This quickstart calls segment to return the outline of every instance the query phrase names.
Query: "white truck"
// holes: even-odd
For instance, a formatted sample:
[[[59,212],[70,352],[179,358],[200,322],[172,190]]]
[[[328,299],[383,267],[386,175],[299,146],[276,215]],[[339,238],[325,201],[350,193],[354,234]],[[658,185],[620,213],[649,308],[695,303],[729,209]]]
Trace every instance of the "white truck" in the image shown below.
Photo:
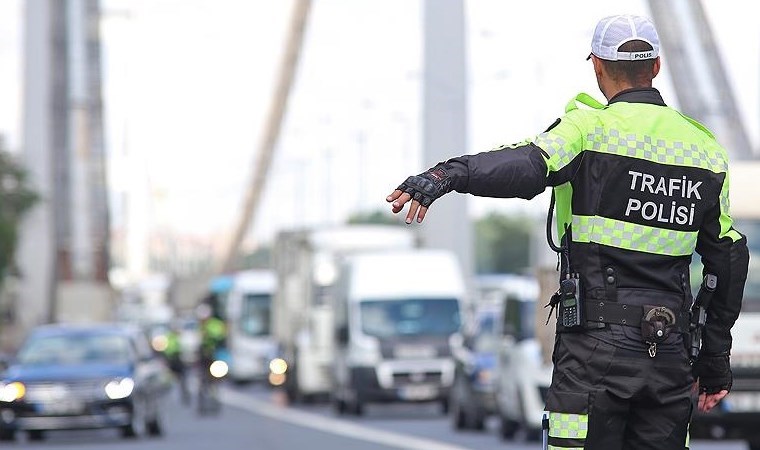
[[[294,402],[319,398],[327,398],[331,388],[332,367],[334,358],[332,297],[340,261],[348,255],[361,251],[400,248],[413,248],[418,243],[415,234],[408,228],[389,225],[347,225],[341,226],[285,231],[280,232],[276,238],[273,251],[273,265],[277,278],[277,289],[273,306],[273,333],[277,342],[279,359],[284,360],[284,364],[278,364],[277,368],[285,367],[284,379],[283,384],[289,400]]]
[[[273,271],[267,270],[247,270],[233,274],[232,285],[226,300],[227,346],[230,354],[229,369],[229,377],[233,382],[240,383],[266,380],[269,374],[269,362],[275,355],[276,344],[271,331],[271,319],[272,299],[276,290],[277,281]]]
[[[731,392],[717,407],[707,414],[696,413],[690,428],[691,438],[714,439],[741,439],[746,440],[751,450],[760,450],[760,435],[757,430],[757,425],[760,421],[760,201],[757,197],[757,188],[760,177],[760,161],[740,161],[732,164],[730,168],[730,189],[731,213],[737,230],[746,235],[750,252],[750,264],[741,313],[732,330],[733,341],[731,359],[731,364],[734,380]],[[696,260],[692,272],[692,284],[698,284],[701,280],[701,265]]]
[[[332,402],[337,412],[361,415],[366,404],[377,402],[441,402],[445,414],[448,409],[449,392],[455,375],[450,340],[459,331],[466,298],[466,283],[458,260],[452,252],[444,250],[417,250],[370,252],[357,254],[347,259],[342,267],[335,298],[335,341],[334,386],[332,392]]]

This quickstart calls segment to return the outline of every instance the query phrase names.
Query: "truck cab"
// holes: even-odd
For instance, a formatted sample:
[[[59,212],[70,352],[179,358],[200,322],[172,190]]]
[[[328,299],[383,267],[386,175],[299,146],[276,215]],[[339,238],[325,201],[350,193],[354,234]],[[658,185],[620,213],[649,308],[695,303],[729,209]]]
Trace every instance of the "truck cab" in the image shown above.
[[[229,375],[233,382],[240,383],[265,380],[269,374],[269,363],[275,354],[276,344],[271,331],[271,317],[272,301],[276,288],[276,279],[274,273],[268,270],[247,270],[236,273],[232,279],[232,285],[226,300],[227,344],[230,355]]]
[[[442,250],[410,250],[400,251],[371,252],[354,255],[343,264],[335,298],[335,356],[332,401],[338,413],[363,414],[365,404],[387,402],[441,402],[445,413],[448,409],[448,399],[454,376],[454,369],[450,341],[453,335],[460,331],[462,306],[466,299],[465,280],[458,261],[453,253]]]

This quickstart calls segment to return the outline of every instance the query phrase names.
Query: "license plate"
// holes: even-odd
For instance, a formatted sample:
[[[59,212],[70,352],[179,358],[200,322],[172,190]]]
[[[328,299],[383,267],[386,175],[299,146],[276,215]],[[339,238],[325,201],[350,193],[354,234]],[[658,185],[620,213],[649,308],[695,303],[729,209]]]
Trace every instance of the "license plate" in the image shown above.
[[[726,409],[731,412],[747,412],[760,411],[760,393],[750,392],[732,392],[723,400]]]
[[[416,385],[414,386],[408,386],[401,389],[401,397],[406,400],[424,400],[431,399],[437,396],[438,390],[435,386],[425,385]]]
[[[74,400],[62,400],[54,402],[47,402],[38,404],[38,411],[43,414],[48,415],[65,415],[81,413],[84,409],[84,405],[82,402]]]

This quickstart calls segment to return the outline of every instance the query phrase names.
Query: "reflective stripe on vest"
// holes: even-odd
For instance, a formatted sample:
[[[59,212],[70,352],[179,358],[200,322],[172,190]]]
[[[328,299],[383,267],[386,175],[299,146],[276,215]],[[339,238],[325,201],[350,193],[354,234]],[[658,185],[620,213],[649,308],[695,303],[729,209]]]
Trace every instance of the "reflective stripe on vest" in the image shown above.
[[[574,242],[595,243],[635,251],[673,256],[680,256],[691,255],[695,249],[698,232],[685,232],[630,223],[598,216],[572,216],[572,238]]]

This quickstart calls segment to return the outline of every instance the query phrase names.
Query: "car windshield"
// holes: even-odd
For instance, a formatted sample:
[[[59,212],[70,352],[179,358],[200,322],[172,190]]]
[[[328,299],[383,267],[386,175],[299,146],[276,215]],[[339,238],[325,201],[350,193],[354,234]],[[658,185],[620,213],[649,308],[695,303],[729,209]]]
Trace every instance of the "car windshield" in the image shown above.
[[[130,359],[129,344],[128,339],[124,336],[108,334],[73,334],[71,335],[39,336],[32,336],[19,351],[18,358],[19,363],[29,365],[69,365],[92,364],[127,364]]]
[[[460,317],[459,304],[456,299],[414,299],[392,300],[369,300],[361,302],[360,313],[363,334],[381,338],[404,336],[446,336],[458,331],[460,326]]]

